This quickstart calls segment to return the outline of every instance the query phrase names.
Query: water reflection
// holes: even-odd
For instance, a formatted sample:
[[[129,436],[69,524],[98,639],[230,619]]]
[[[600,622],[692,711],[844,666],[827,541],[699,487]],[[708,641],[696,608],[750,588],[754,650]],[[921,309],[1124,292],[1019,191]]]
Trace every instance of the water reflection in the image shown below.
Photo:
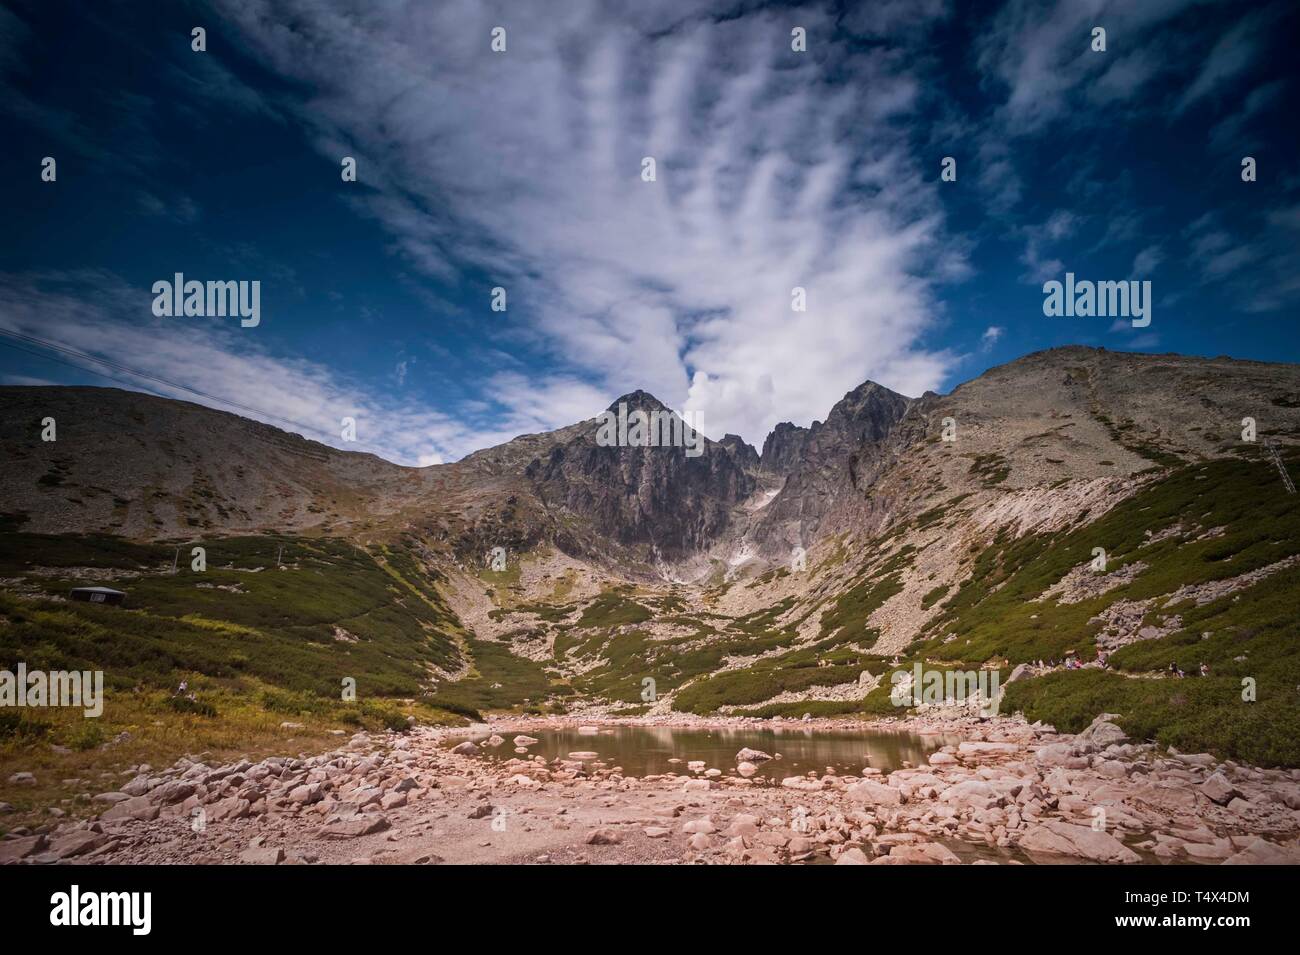
[[[945,745],[958,742],[958,738],[878,731],[815,729],[793,726],[692,728],[620,725],[599,727],[596,733],[582,732],[577,727],[521,731],[539,741],[527,747],[527,756],[542,756],[547,760],[577,758],[589,765],[621,766],[625,775],[637,777],[670,772],[689,773],[687,762],[699,760],[728,774],[735,772],[737,752],[743,748],[756,749],[778,758],[757,763],[759,777],[780,778],[810,772],[860,773],[867,766],[887,773],[906,762],[923,766],[929,754]],[[500,747],[483,749],[487,758],[507,759],[522,755],[515,752],[514,731],[497,730],[506,740]],[[481,744],[493,733],[485,728],[464,737]],[[594,753],[596,758],[570,757],[573,753]]]

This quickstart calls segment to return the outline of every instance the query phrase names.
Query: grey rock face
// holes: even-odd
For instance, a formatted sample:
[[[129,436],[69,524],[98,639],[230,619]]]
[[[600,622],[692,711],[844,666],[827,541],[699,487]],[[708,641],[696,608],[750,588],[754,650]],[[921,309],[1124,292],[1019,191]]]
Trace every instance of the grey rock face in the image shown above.
[[[860,511],[871,506],[868,498],[871,485],[894,457],[887,439],[910,405],[910,399],[869,381],[848,393],[832,409],[825,422],[816,422],[803,434],[780,425],[764,444],[763,469],[788,468],[784,487],[767,508],[758,539],[789,544],[808,542],[855,517]]]
[[[755,477],[747,470],[740,454],[719,443],[704,438],[702,454],[691,457],[683,446],[634,447],[600,446],[594,419],[590,428],[575,429],[577,433],[528,465],[524,472],[539,498],[551,510],[561,509],[586,520],[598,535],[625,545],[648,545],[655,553],[671,557],[686,554],[706,546],[728,527],[731,509],[755,490]],[[610,408],[615,411],[625,403],[629,414],[635,411],[666,413],[668,409],[652,396],[638,391],[617,400]]]
[[[803,450],[812,431],[808,428],[800,427],[788,422],[782,422],[777,425],[764,441],[760,462],[760,470],[763,474],[774,475],[784,478],[802,461]]]
[[[760,468],[760,456],[754,447],[744,442],[743,438],[737,435],[728,433],[717,443],[728,451],[744,471],[752,475],[757,473]]]

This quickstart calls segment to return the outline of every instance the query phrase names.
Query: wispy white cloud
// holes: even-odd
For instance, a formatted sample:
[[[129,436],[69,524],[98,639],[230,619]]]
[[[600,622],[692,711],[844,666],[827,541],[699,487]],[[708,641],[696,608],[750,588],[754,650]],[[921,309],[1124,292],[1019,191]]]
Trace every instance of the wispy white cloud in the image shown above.
[[[235,320],[153,317],[148,290],[129,286],[110,273],[90,271],[28,275],[0,274],[0,328],[36,337],[124,367],[113,367],[64,355],[63,360],[92,373],[75,375],[78,381],[126,387],[231,411],[345,450],[369,451],[403,465],[440,463],[527,432],[544,430],[568,422],[519,406],[506,416],[477,414],[471,409],[453,408],[437,410],[346,378],[316,362],[273,355],[260,343],[257,330],[240,328]],[[342,418],[356,419],[357,441],[342,441]],[[53,373],[46,377],[24,376],[41,382],[60,377]]]
[[[997,132],[1017,135],[1038,131],[1056,121],[1098,123],[1103,116],[1085,105],[1134,106],[1141,100],[1143,108],[1155,110],[1159,105],[1143,94],[1160,73],[1185,70],[1189,59],[1167,45],[1161,28],[1200,7],[1209,7],[1226,0],[1146,0],[1137,4],[1126,0],[1053,0],[1011,0],[1002,7],[988,29],[980,32],[976,61],[993,86],[1003,90],[996,116]],[[1106,52],[1092,50],[1092,30],[1099,27],[1106,31]],[[1216,77],[1229,71],[1226,54],[1222,68],[1211,73]],[[1242,51],[1248,62],[1252,53]],[[1206,78],[1207,89],[1215,81]]]
[[[1146,247],[1139,251],[1134,258],[1131,270],[1132,277],[1139,279],[1149,277],[1164,259],[1164,253],[1161,245],[1155,244]]]
[[[939,385],[953,366],[951,355],[923,348],[920,337],[936,316],[935,282],[963,276],[969,267],[948,245],[934,181],[918,172],[908,137],[921,86],[903,58],[886,49],[833,47],[834,19],[825,10],[754,10],[715,20],[701,3],[572,3],[538,6],[466,0],[441,4],[217,0],[260,63],[315,92],[296,107],[325,155],[357,155],[363,180],[356,200],[391,232],[394,251],[437,283],[454,283],[469,268],[508,288],[512,321],[523,324],[546,359],[547,376],[500,392],[508,415],[549,419],[533,396],[561,405],[575,396],[601,399],[584,417],[623,391],[642,386],[675,407],[702,412],[706,431],[731,431],[758,442],[778,420],[811,421],[867,377],[911,395]],[[903,24],[918,34],[949,11],[945,3],[893,4],[857,22],[863,33]],[[807,54],[790,51],[790,29],[797,24],[810,34]],[[489,51],[490,29],[507,28],[507,53]],[[657,160],[657,182],[640,178],[645,155]],[[807,312],[790,308],[795,286],[807,290]]]
[[[1281,7],[1263,7],[1248,14],[1221,36],[1204,60],[1197,75],[1179,98],[1174,113],[1181,113],[1233,82],[1249,69],[1267,40],[1267,28],[1276,20]]]

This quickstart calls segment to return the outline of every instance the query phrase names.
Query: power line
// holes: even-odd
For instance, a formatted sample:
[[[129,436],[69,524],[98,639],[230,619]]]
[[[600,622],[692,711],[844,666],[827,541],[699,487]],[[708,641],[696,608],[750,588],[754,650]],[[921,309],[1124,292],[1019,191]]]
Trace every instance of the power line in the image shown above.
[[[1281,475],[1285,487],[1288,493],[1295,494],[1296,489],[1283,459],[1274,441],[1270,439],[1266,439],[1265,444],[1272,461]]]

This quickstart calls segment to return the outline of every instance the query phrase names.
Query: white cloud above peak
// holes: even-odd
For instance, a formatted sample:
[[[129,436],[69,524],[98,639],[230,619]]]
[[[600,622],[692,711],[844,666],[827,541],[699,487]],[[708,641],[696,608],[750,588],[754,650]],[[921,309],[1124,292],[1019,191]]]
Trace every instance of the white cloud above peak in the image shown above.
[[[905,120],[917,109],[919,82],[889,51],[831,49],[834,21],[825,12],[760,10],[717,21],[693,3],[523,5],[475,2],[387,4],[219,0],[260,62],[316,91],[310,99],[291,105],[327,155],[357,154],[367,209],[392,233],[398,254],[438,284],[471,270],[508,289],[512,320],[525,322],[545,363],[530,385],[544,398],[548,380],[567,380],[609,397],[640,387],[675,407],[702,412],[707,433],[730,431],[758,444],[778,420],[812,421],[866,377],[910,394],[939,386],[953,363],[947,353],[925,350],[920,337],[936,316],[934,279],[963,275],[965,264],[947,247],[935,179],[919,171]],[[792,24],[809,31],[809,52],[790,51]],[[490,51],[490,30],[506,27],[507,52]],[[642,182],[642,158],[655,158],[657,182]],[[794,287],[807,290],[807,312],[791,310]],[[927,16],[942,16],[945,5],[930,3]],[[526,402],[527,386],[505,396]]]

